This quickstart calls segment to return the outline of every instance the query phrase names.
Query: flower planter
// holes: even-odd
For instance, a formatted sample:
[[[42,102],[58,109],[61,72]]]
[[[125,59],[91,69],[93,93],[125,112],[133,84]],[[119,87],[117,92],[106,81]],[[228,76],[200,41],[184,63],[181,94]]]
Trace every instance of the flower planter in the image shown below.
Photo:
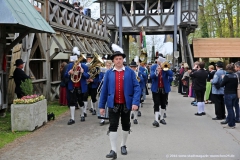
[[[47,122],[47,103],[46,99],[44,99],[35,103],[29,104],[12,104],[11,107],[11,123],[12,131],[32,131],[36,128],[40,127],[41,126],[46,122]]]

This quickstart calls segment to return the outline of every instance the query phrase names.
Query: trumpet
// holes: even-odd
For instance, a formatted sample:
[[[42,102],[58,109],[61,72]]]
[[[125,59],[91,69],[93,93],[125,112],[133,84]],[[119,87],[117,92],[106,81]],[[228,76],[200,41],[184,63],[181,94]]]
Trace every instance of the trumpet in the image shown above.
[[[81,66],[78,64],[84,59],[86,59],[84,55],[81,54],[77,61],[74,63],[72,70],[73,70],[73,74],[71,75],[71,79],[73,83],[76,83],[80,81],[82,74],[80,71],[81,70]]]

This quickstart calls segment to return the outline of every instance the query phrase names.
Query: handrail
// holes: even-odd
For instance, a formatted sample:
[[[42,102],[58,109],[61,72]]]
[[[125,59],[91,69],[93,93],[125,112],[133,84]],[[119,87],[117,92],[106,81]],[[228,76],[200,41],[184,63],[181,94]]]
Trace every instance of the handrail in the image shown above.
[[[74,32],[77,34],[82,35],[96,39],[100,39],[106,41],[108,40],[107,31],[107,29],[105,25],[101,24],[96,20],[90,17],[86,16],[63,4],[62,4],[55,0],[48,0],[48,11],[49,15],[48,16],[48,20],[51,26],[56,30],[65,31],[63,32],[69,31],[70,33]]]

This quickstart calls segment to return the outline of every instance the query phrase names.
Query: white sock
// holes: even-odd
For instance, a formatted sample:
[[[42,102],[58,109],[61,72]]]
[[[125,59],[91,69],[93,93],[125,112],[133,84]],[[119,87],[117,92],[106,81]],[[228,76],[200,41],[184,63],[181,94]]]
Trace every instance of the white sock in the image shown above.
[[[158,121],[159,112],[155,112],[155,120]]]
[[[202,112],[205,112],[205,103],[204,102],[200,102],[202,103]]]
[[[71,118],[73,120],[74,120],[75,110],[75,106],[70,106]]]
[[[91,99],[90,104],[91,104],[91,108],[93,108],[93,104]]]
[[[134,111],[134,119],[137,119],[138,115],[138,111]]]
[[[166,114],[166,109],[163,109],[163,114]]]
[[[98,102],[93,103],[92,101],[92,106],[95,111],[96,109],[96,103]]]
[[[81,117],[84,117],[84,107],[80,107],[81,115]]]
[[[199,114],[202,113],[202,102],[197,102],[198,112]]]
[[[160,119],[160,120],[165,119],[163,117],[165,109],[161,109],[160,116],[161,114]]]
[[[125,146],[126,144],[127,139],[129,132],[130,131],[122,131],[122,139],[121,146]]]
[[[86,111],[88,103],[87,101],[84,101],[84,111],[86,114]]]
[[[111,150],[112,150],[117,153],[117,148],[116,150],[117,142],[117,132],[110,132],[109,135],[109,137],[111,145]]]
[[[161,112],[162,108],[161,110],[161,106],[159,109],[159,114],[162,118]]]

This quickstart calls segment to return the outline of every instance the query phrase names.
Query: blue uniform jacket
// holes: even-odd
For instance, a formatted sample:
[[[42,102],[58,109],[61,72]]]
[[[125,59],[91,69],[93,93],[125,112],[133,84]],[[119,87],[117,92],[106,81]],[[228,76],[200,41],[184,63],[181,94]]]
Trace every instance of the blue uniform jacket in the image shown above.
[[[99,82],[99,75],[98,75],[92,80],[94,81],[89,84],[91,84],[91,88],[98,88]]]
[[[146,68],[145,68],[141,66],[139,68],[139,72],[141,72],[144,79],[145,85],[147,82],[148,77],[147,73]]]
[[[138,77],[140,78],[140,82],[139,82],[141,90],[142,91],[145,86],[145,82],[143,74],[140,72],[138,72]]]
[[[105,73],[101,72],[100,71],[99,77],[98,81],[99,79],[99,83],[101,83],[101,82],[104,77]]]
[[[170,85],[173,80],[173,72],[170,70],[166,71],[163,71],[163,76],[162,74],[163,79],[164,87],[165,92],[168,93],[172,90],[171,89]],[[158,65],[156,64],[151,67],[150,76],[152,80],[152,82],[151,91],[156,93],[158,90],[158,76],[156,74],[156,70]]]
[[[87,91],[87,81],[86,81],[89,77],[88,71],[88,67],[85,64],[81,63],[81,67],[84,69],[84,73],[83,71],[81,79],[79,83],[81,84],[82,93],[86,93]],[[68,88],[69,90],[73,90],[74,89],[72,79],[71,81],[71,77],[68,73],[73,67],[74,63],[72,62],[71,61],[68,65],[68,67],[65,73],[65,77],[69,78],[68,83]]]
[[[139,106],[140,102],[141,91],[139,83],[136,78],[136,76],[135,72],[128,67],[125,67],[124,76],[124,95],[126,103],[127,108],[130,110],[132,109],[132,105],[136,105]],[[114,104],[115,88],[115,70],[114,72],[112,68],[105,73],[102,89],[100,95],[99,108],[105,109],[105,105],[107,102],[107,107],[112,108],[114,108]]]

